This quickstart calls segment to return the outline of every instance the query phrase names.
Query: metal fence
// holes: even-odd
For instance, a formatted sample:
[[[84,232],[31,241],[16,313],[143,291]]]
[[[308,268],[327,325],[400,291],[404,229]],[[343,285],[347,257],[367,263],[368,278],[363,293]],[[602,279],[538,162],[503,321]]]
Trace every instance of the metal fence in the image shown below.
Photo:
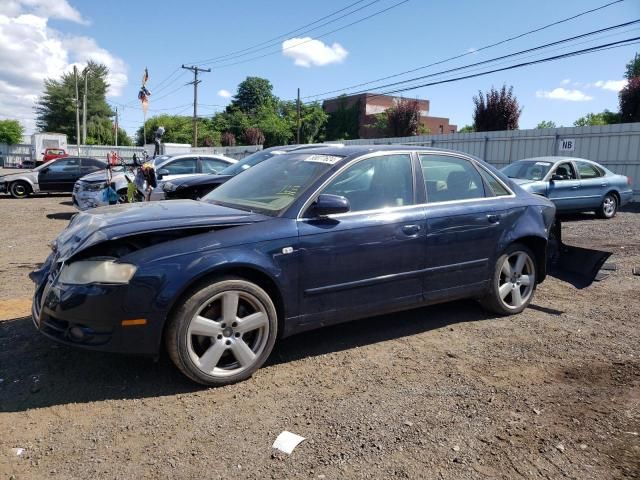
[[[34,162],[32,155],[32,148],[30,144],[20,144],[12,145],[0,144],[0,167],[15,168],[23,166],[32,166]],[[154,149],[154,145],[147,145],[145,148],[133,146],[127,147],[81,145],[79,151],[80,156],[102,159],[106,160],[109,152],[116,151],[121,158],[128,160],[132,158],[134,153],[140,158],[144,149],[151,155]],[[250,154],[263,149],[262,145],[250,146],[220,147],[202,147],[194,148],[187,146],[182,153],[221,154],[239,160]],[[67,151],[70,155],[74,156],[78,154],[78,149],[76,145],[67,145]]]
[[[499,168],[520,159],[532,157],[553,155],[584,158],[598,162],[617,173],[631,177],[634,189],[634,200],[640,201],[640,123],[627,123],[610,125],[582,127],[566,127],[551,129],[541,129],[464,133],[372,139],[346,140],[344,144],[395,144],[431,146],[456,150],[475,155]]]

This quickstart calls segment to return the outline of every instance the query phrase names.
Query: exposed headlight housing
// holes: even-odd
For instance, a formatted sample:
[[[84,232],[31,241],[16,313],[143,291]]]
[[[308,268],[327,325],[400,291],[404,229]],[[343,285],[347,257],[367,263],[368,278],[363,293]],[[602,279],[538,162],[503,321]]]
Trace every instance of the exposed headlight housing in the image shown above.
[[[176,190],[177,188],[178,187],[174,184],[170,182],[165,182],[162,187],[163,191],[168,192],[172,192]]]
[[[67,284],[78,285],[83,285],[95,283],[112,284],[127,284],[136,272],[137,266],[125,263],[117,263],[113,260],[81,260],[67,265],[63,268],[59,278],[59,282]]]

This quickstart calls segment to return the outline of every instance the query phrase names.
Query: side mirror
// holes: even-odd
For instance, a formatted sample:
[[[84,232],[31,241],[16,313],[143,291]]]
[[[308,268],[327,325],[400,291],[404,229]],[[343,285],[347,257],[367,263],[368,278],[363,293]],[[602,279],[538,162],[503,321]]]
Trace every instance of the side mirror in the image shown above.
[[[41,170],[40,169],[40,173],[47,173],[49,171],[49,167],[46,167]]]
[[[564,176],[556,174],[553,174],[551,178],[551,181],[555,181],[564,180]]]
[[[170,174],[169,170],[165,169],[161,169],[159,170],[158,170],[156,175],[158,180],[162,180],[163,177]]]
[[[321,217],[325,217],[329,215],[350,212],[350,205],[348,199],[343,196],[328,194],[321,194],[313,204],[311,210],[314,216]]]

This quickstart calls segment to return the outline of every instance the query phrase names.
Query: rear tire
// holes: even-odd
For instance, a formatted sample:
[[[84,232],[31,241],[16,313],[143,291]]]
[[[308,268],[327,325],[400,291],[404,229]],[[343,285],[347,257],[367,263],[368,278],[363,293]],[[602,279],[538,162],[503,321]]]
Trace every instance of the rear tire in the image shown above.
[[[480,302],[483,307],[492,312],[501,315],[513,315],[521,312],[528,306],[532,299],[535,291],[537,274],[535,256],[529,248],[522,244],[514,243],[509,246],[497,261],[490,282],[489,292]]]
[[[30,194],[32,190],[30,185],[26,182],[22,181],[15,181],[9,186],[9,191],[12,197],[18,199],[26,198]]]
[[[618,201],[616,195],[609,193],[603,198],[602,203],[600,207],[596,212],[598,217],[604,219],[608,219],[612,218],[616,215],[618,206]]]
[[[187,294],[183,303],[170,318],[165,337],[167,350],[171,359],[181,372],[194,381],[207,386],[218,386],[230,384],[247,379],[264,363],[272,351],[277,335],[278,320],[275,306],[268,294],[260,287],[244,279],[232,277],[220,278],[208,285],[198,287]]]

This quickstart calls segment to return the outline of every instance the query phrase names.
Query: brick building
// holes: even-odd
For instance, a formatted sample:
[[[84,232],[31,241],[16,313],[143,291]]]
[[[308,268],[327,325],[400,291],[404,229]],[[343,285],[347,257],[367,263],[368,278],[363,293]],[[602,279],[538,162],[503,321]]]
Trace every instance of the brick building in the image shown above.
[[[330,114],[335,112],[342,108],[353,108],[359,101],[358,128],[358,133],[360,139],[387,137],[386,132],[372,126],[376,121],[375,115],[383,112],[393,106],[403,98],[394,96],[367,93],[354,95],[345,96],[329,100],[323,102],[323,109]],[[429,100],[424,100],[405,98],[407,100],[414,100],[418,101],[420,111],[420,115],[419,119],[420,125],[428,130],[430,134],[442,134],[455,133],[457,130],[457,126],[449,123],[449,119],[441,117],[433,117],[429,115],[429,108],[430,104]]]

